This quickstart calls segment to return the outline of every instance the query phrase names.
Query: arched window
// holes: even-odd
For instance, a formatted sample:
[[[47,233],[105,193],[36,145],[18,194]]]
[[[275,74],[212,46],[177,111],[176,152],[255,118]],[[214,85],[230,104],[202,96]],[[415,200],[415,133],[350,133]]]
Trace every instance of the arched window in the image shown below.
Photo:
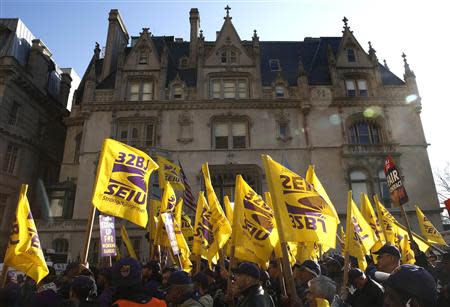
[[[61,238],[59,238],[52,241],[52,247],[55,251],[55,253],[60,254],[65,254],[68,252],[68,248],[69,244],[67,239]]]
[[[381,139],[381,130],[379,126],[374,122],[363,120],[354,123],[349,129],[349,134],[350,140],[349,140],[351,144],[380,144],[382,140]]]
[[[369,194],[369,182],[367,174],[362,170],[354,170],[350,172],[350,184],[354,200],[359,200],[360,194],[363,193]]]

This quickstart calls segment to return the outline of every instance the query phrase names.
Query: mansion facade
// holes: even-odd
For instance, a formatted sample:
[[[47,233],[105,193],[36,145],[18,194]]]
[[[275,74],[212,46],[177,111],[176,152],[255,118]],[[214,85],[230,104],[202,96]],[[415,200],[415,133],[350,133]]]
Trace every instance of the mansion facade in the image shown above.
[[[302,41],[262,41],[255,30],[246,40],[241,38],[234,27],[228,9],[221,28],[216,37],[206,39],[200,29],[200,13],[194,8],[189,11],[190,42],[171,36],[156,36],[146,27],[138,36],[130,36],[118,11],[111,9],[108,20],[109,24],[103,56],[98,43],[74,97],[71,115],[65,120],[67,131],[59,184],[49,192],[51,210],[54,214],[52,221],[39,221],[38,228],[44,248],[52,248],[63,258],[76,259],[81,252],[100,150],[104,138],[112,138],[144,150],[154,157],[158,154],[181,163],[195,195],[204,188],[201,173],[201,163],[209,162],[212,181],[220,200],[226,195],[233,199],[235,176],[240,173],[259,194],[267,191],[267,185],[260,155],[266,153],[304,177],[309,164],[314,164],[317,173],[342,219],[345,215],[347,191],[352,188],[355,196],[365,191],[370,195],[377,194],[386,206],[391,207],[382,165],[387,154],[392,155],[402,173],[411,202],[406,208],[413,226],[418,230],[413,205],[420,204],[435,225],[440,225],[438,201],[427,151],[427,146],[420,117],[421,103],[415,77],[404,56],[404,80],[393,74],[386,65],[380,64],[374,49],[370,44],[367,52],[358,42],[345,19],[342,35],[331,37],[306,38]],[[134,245],[142,260],[148,259],[148,245],[144,237],[145,230],[127,222],[127,227]],[[91,262],[99,262],[98,223],[96,219],[90,253]],[[398,216],[398,208],[391,211]],[[154,187],[154,198],[159,193]]]

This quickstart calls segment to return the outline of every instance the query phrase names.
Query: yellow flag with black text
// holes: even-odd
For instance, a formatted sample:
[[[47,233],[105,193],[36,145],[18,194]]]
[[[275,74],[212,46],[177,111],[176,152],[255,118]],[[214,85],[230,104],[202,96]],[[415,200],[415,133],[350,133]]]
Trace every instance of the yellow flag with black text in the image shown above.
[[[156,244],[167,247],[171,246],[169,241],[162,216],[163,213],[169,213],[173,215],[175,209],[176,203],[176,196],[174,191],[170,183],[167,181],[164,187],[163,195],[161,200],[161,204],[160,211],[157,224],[155,238]]]
[[[437,230],[427,217],[423,213],[417,205],[416,207],[416,211],[419,225],[423,235],[428,241],[428,242],[441,245],[447,245],[445,241],[442,236]]]
[[[150,238],[154,241],[155,241],[157,225],[158,221],[159,213],[161,205],[161,202],[157,200],[153,199],[151,199],[149,203],[149,212],[150,210],[149,218],[148,229],[150,234]]]
[[[121,225],[121,234],[122,240],[124,243],[128,252],[129,256],[137,260],[139,260],[138,256],[137,256],[132,243],[130,240],[128,233],[124,225]]]
[[[278,213],[283,224],[282,227],[286,241],[295,242],[317,242],[335,248],[336,244],[336,232],[338,222],[335,215],[335,211],[331,207],[314,189],[313,186],[300,176],[273,160],[267,155],[262,155],[267,180],[269,184],[269,188],[273,201],[274,210]]]
[[[414,252],[411,248],[411,247],[407,233],[403,239],[402,239],[400,248],[401,256],[401,263],[404,264],[415,264],[415,256]]]
[[[278,241],[278,233],[275,227],[275,218],[272,210],[263,200],[245,181],[241,175],[237,175],[235,187],[235,203],[233,215],[233,222],[232,245],[235,246],[235,257],[241,260],[252,261],[256,258],[260,260],[258,263],[263,263],[268,262]]]
[[[394,245],[396,245],[396,237],[397,229],[396,225],[397,221],[396,220],[388,210],[382,205],[377,196],[378,195],[374,195],[374,201],[377,209],[378,219],[382,229],[384,235],[385,241]]]
[[[170,182],[174,190],[183,190],[185,189],[181,174],[181,170],[180,166],[160,156],[157,156],[157,163],[159,167],[158,169],[159,181],[159,185],[162,189],[164,187],[166,182]]]
[[[42,251],[38,234],[29,205],[27,197],[27,193],[28,185],[22,184],[16,211],[16,218],[13,224],[13,228],[9,240],[4,260],[4,265],[11,267],[26,274],[38,283],[47,275],[49,271]]]
[[[347,221],[346,225],[347,229],[346,237],[349,254],[350,255],[358,259],[358,264],[361,270],[365,270],[367,266],[365,256],[370,254],[370,251],[376,241],[375,234],[370,226],[363,217],[358,208],[354,202],[352,198],[352,191],[349,191],[348,194],[347,217]]]
[[[374,252],[381,248],[386,242],[382,228],[380,224],[373,208],[368,197],[366,193],[361,193],[360,197],[361,207],[361,214],[372,229],[374,233],[376,242],[372,248],[373,253]]]
[[[207,251],[214,241],[212,226],[210,222],[211,214],[210,210],[203,192],[201,191],[199,194],[196,207],[196,213],[194,227],[194,239],[192,251],[193,254],[202,256],[208,259]],[[212,261],[212,258],[208,260]]]
[[[211,213],[210,224],[212,225],[212,229],[214,241],[208,250],[208,259],[212,259],[225,244],[230,237],[232,232],[230,223],[229,223],[218,200],[212,185],[209,172],[208,163],[202,164],[202,169],[206,190],[209,207]]]
[[[92,201],[93,205],[100,211],[106,214],[122,218],[130,221],[140,226],[145,228],[148,222],[147,207],[147,200],[149,192],[149,188],[148,181],[151,174],[158,166],[146,153],[130,146],[111,139],[105,139],[103,144],[98,166],[95,187],[93,192]]]

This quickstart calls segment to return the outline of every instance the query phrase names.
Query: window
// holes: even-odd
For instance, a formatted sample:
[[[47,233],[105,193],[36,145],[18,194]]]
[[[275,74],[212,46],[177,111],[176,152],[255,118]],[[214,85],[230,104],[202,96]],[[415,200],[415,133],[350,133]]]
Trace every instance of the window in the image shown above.
[[[277,98],[281,98],[285,96],[284,91],[284,86],[282,85],[277,85],[275,88],[275,97]]]
[[[351,126],[349,130],[350,142],[352,144],[381,144],[381,139],[380,128],[376,123],[367,121],[366,120],[362,120],[355,123]]]
[[[80,154],[81,142],[82,134],[81,132],[77,134],[75,138],[75,142],[74,157],[74,163],[79,164]]]
[[[186,68],[187,68],[188,64],[188,58],[186,57],[182,57],[179,61],[179,67],[183,69]]]
[[[8,124],[12,125],[16,125],[18,123],[20,106],[18,103],[14,102],[10,110],[8,118]]]
[[[183,95],[183,89],[181,85],[174,85],[173,88],[173,99],[182,99]]]
[[[150,120],[133,121],[129,120],[123,120],[118,122],[118,128],[116,137],[119,141],[127,144],[131,146],[140,147],[148,147],[155,146],[155,138],[156,140],[155,131],[155,123]]]
[[[367,81],[363,79],[359,79],[355,80],[351,79],[346,79],[345,82],[347,92],[347,96],[352,97],[359,96],[366,97],[368,96],[368,92]]]
[[[248,126],[247,122],[243,121],[219,121],[214,123],[214,149],[239,149],[248,147]]]
[[[0,193],[0,229],[2,226],[2,221],[6,214],[6,210],[8,198],[8,195],[3,193]]]
[[[237,63],[237,53],[234,51],[230,50],[220,51],[220,62],[223,64],[227,64]]]
[[[383,169],[381,169],[378,173],[378,181],[381,198],[382,203],[386,206],[384,207],[389,207],[391,206],[391,202],[389,190],[387,183],[386,177]]]
[[[279,136],[281,139],[285,139],[289,137],[289,130],[288,123],[284,122],[280,122],[279,125]]]
[[[280,65],[279,59],[270,59],[269,62],[269,66],[271,71],[279,71],[281,70]]]
[[[135,252],[138,258],[140,258],[141,239],[139,238],[134,237],[130,238],[131,241]]]
[[[50,198],[49,217],[55,218],[62,217],[63,217],[64,210],[65,196],[65,191],[53,191]]]
[[[348,62],[356,62],[356,58],[354,49],[350,48],[348,48],[347,51],[347,56]]]
[[[148,80],[138,80],[134,81],[130,81],[129,84],[129,88],[128,97],[129,101],[149,101],[153,99],[153,82]]]
[[[248,98],[248,84],[247,79],[212,79],[210,83],[210,97],[213,98],[219,99],[223,98],[227,99],[234,98],[239,99],[243,99]]]
[[[67,239],[59,238],[52,241],[52,247],[55,251],[55,253],[67,253],[68,251],[68,246],[69,244]]]
[[[350,184],[352,192],[353,198],[353,199],[358,201],[361,193],[366,193],[367,195],[369,190],[368,187],[368,180],[367,176],[365,172],[361,170],[355,170],[350,173]]]
[[[139,59],[138,63],[141,64],[148,64],[148,52],[145,50],[141,50],[139,53]]]
[[[16,162],[18,155],[18,150],[19,150],[18,146],[12,143],[9,143],[7,147],[7,152],[6,150],[5,158],[3,164],[3,171],[9,174],[14,174],[14,173]]]

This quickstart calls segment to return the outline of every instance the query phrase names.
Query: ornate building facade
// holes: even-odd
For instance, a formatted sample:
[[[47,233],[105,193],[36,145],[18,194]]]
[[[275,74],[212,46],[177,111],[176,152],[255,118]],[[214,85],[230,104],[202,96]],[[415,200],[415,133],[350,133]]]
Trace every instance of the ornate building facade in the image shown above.
[[[64,141],[66,132],[63,117],[70,115],[66,108],[72,81],[72,75],[76,75],[71,68],[59,68],[52,58],[51,52],[41,40],[35,38],[31,32],[20,19],[0,19],[0,243],[1,259],[6,246],[14,217],[21,184],[29,184],[28,197],[33,214],[37,218],[41,217],[41,206],[46,203],[44,189],[58,182],[64,147]]]
[[[65,121],[68,127],[63,161],[60,174],[60,189],[49,196],[63,199],[61,215],[50,222],[41,222],[39,228],[44,247],[50,247],[56,243],[64,247],[60,252],[73,259],[80,255],[98,159],[103,139],[113,138],[142,149],[153,155],[158,153],[181,163],[194,191],[202,190],[200,169],[203,162],[208,161],[214,186],[220,200],[225,194],[233,198],[235,175],[240,173],[260,194],[267,189],[260,154],[269,154],[303,176],[309,164],[314,164],[317,173],[339,213],[345,215],[347,189],[352,188],[356,196],[363,192],[378,195],[390,208],[383,171],[384,157],[391,154],[402,171],[406,188],[413,203],[419,203],[435,223],[439,224],[439,208],[420,117],[421,103],[414,75],[404,56],[405,72],[403,80],[394,75],[386,65],[380,64],[374,49],[370,44],[367,53],[356,39],[345,18],[342,35],[332,37],[306,38],[302,41],[261,41],[256,31],[245,40],[239,37],[227,8],[222,27],[215,38],[206,39],[200,29],[200,13],[195,7],[189,12],[190,42],[170,36],[155,36],[145,27],[138,36],[130,36],[118,11],[111,9],[104,58],[97,46],[75,96],[71,116]],[[132,240],[142,259],[148,255],[148,247],[143,236],[144,230],[128,225]],[[98,229],[96,224],[91,245],[91,260],[98,261]],[[413,210],[411,205],[407,209],[414,225]]]

